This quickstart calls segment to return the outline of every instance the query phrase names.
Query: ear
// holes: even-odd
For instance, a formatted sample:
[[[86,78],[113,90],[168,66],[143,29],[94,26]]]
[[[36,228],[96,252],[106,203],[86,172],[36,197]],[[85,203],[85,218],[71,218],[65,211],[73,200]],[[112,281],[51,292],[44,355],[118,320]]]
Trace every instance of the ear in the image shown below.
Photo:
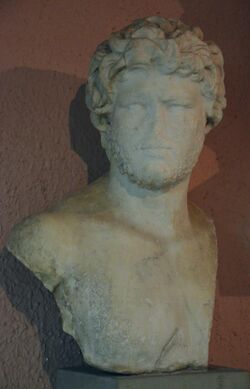
[[[106,132],[110,130],[111,129],[111,125],[110,120],[108,116],[108,114],[97,114],[93,112],[91,112],[90,115],[91,121],[94,127],[98,129],[101,132]]]
[[[206,118],[205,131],[205,135],[209,133],[211,129],[215,126],[214,120],[213,113],[214,102],[212,101],[206,100],[205,105]]]
[[[214,127],[215,126],[214,121],[212,117],[207,117],[207,119],[205,129],[205,135],[209,133]]]

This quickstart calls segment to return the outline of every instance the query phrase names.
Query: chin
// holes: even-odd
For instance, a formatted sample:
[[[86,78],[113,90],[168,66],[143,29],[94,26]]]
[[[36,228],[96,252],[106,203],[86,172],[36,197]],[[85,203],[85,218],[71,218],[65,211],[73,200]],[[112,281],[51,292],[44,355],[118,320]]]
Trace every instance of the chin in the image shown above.
[[[178,184],[190,175],[198,159],[200,152],[200,148],[196,147],[191,152],[183,153],[186,156],[180,155],[175,155],[174,161],[169,155],[167,159],[161,158],[160,159],[154,158],[137,158],[132,155],[127,155],[121,147],[119,151],[113,154],[115,162],[121,173],[127,175],[130,181],[135,183],[141,187],[152,190],[159,190],[172,187]]]
[[[130,165],[122,174],[126,174],[131,181],[137,184],[137,185],[146,189],[159,190],[175,186],[186,178],[191,172],[191,170],[183,167],[179,168],[170,168],[166,169],[166,164],[164,168],[157,165],[158,166],[152,166],[143,168],[143,166],[139,169],[134,169]]]

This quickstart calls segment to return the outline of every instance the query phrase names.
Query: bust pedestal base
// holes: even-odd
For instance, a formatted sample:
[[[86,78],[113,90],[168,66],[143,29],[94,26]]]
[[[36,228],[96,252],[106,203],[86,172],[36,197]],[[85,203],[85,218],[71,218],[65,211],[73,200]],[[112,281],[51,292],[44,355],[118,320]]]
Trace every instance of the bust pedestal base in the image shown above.
[[[57,374],[57,384],[56,389],[153,389],[230,389],[250,389],[250,373],[239,370],[223,368],[211,368],[207,370],[185,370],[173,373],[162,374],[130,375],[123,375],[107,373],[86,367],[79,368],[60,369]]]

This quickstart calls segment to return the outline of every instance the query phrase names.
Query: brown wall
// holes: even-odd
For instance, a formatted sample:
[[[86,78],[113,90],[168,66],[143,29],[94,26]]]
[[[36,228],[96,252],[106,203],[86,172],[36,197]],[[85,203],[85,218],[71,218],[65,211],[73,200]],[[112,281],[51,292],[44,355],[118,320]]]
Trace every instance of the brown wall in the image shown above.
[[[249,175],[250,167],[249,94],[250,89],[248,73],[250,60],[249,29],[250,6],[248,0],[153,0],[128,1],[116,0],[38,0],[2,0],[0,4],[0,41],[1,45],[0,80],[0,231],[2,247],[11,227],[23,217],[43,210],[67,194],[84,188],[87,182],[87,166],[71,148],[70,139],[75,150],[92,165],[92,179],[106,169],[106,162],[89,138],[91,129],[83,99],[83,84],[86,79],[89,60],[97,44],[115,30],[137,18],[155,14],[173,18],[180,18],[187,23],[201,26],[208,40],[214,40],[221,48],[224,54],[228,105],[223,122],[208,135],[203,153],[194,173],[190,190],[190,198],[214,218],[217,230],[219,250],[219,266],[216,305],[210,348],[210,363],[215,364],[250,369],[250,240],[250,207],[249,202],[250,184]],[[81,363],[80,351],[71,338],[62,333],[59,314],[52,298],[33,276],[11,257],[6,256],[1,260],[0,283],[0,386],[9,389],[51,388],[49,378],[54,382],[54,372],[58,366],[67,366]],[[98,140],[95,134],[94,142]]]

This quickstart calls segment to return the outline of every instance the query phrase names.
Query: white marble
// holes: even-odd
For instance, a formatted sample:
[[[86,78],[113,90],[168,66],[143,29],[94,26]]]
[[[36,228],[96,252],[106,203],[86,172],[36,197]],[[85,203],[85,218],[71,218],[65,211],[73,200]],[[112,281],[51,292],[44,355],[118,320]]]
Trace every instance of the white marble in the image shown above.
[[[89,186],[84,192],[68,198],[47,212],[28,218],[13,229],[7,245],[8,249],[40,278],[46,287],[53,292],[62,314],[64,329],[76,339],[88,364],[104,370],[131,373],[168,371],[189,367],[207,366],[209,342],[213,312],[217,263],[216,237],[213,222],[197,207],[187,203],[187,192],[190,175],[201,151],[206,133],[222,119],[222,110],[225,106],[222,55],[214,44],[204,42],[200,28],[192,29],[179,22],[155,17],[136,22],[122,31],[112,35],[110,39],[98,47],[91,64],[86,98],[93,122],[101,132],[102,141],[111,162],[110,173]]]

